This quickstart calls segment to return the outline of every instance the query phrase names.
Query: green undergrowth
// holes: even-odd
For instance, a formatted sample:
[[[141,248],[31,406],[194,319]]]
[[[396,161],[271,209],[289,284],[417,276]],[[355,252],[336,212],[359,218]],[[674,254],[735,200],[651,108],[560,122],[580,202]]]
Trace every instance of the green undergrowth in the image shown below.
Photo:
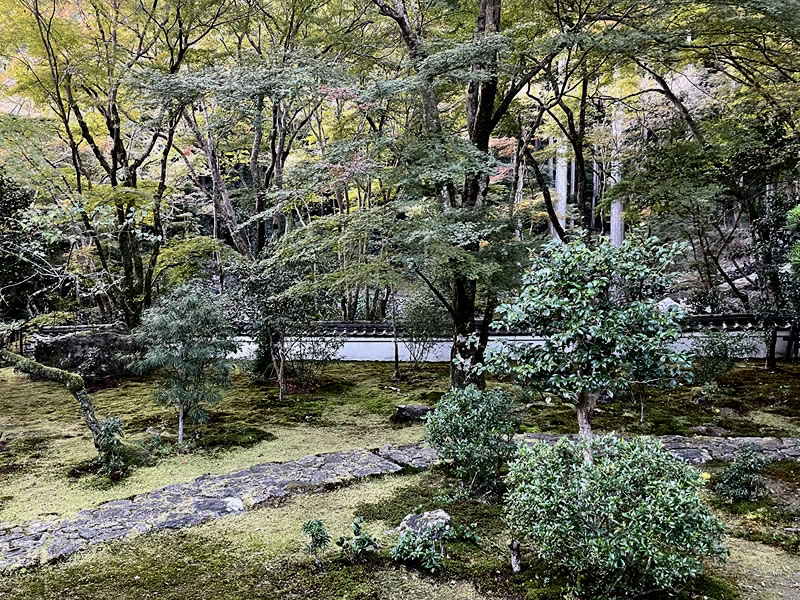
[[[102,598],[106,600],[173,599],[231,600],[261,598],[334,600],[343,598],[363,600],[382,598],[389,600],[422,599],[485,599],[467,582],[440,581],[396,565],[383,555],[362,565],[353,565],[338,558],[338,551],[329,551],[320,569],[303,552],[302,522],[312,518],[322,518],[335,537],[347,532],[357,506],[366,502],[378,503],[406,487],[417,485],[420,475],[383,478],[320,494],[297,496],[281,505],[219,520],[191,529],[147,535],[108,544],[77,555],[63,562],[0,579],[0,597],[4,600],[60,600],[65,597],[75,600]],[[375,528],[385,548],[383,531]]]
[[[766,479],[768,489],[755,501],[728,502],[712,494],[709,495],[710,503],[728,524],[730,534],[740,539],[776,547],[793,554],[800,554],[800,536],[797,532],[800,527],[800,462],[788,459],[768,463],[762,470],[762,476]],[[703,469],[713,474],[711,488],[728,462],[714,461],[703,465]]]
[[[295,496],[279,506],[228,517],[190,529],[144,535],[102,545],[58,563],[0,578],[0,597],[4,600],[95,600],[193,599],[206,600],[272,599],[367,600],[482,600],[492,598],[511,600],[562,600],[560,581],[535,564],[526,564],[522,574],[511,574],[506,545],[508,536],[498,504],[461,500],[447,502],[447,481],[440,472],[386,477],[319,494]],[[432,576],[393,562],[387,555],[394,538],[385,532],[410,511],[444,507],[457,524],[474,526],[479,543],[460,542],[447,544],[443,572]],[[380,550],[363,563],[351,564],[332,545],[319,568],[303,551],[304,537],[299,530],[306,519],[322,518],[334,539],[348,532],[350,522],[359,515],[365,515],[365,529],[379,538]],[[713,574],[694,582],[679,596],[656,595],[652,598],[706,598],[716,600],[749,600],[750,596],[739,596],[731,585]]]
[[[0,369],[0,496],[7,498],[0,506],[0,520],[15,520],[72,514],[80,509],[210,473],[224,473],[268,461],[289,460],[310,454],[363,447],[377,448],[386,442],[409,443],[422,439],[422,425],[394,425],[389,420],[397,403],[434,403],[448,387],[448,365],[429,364],[398,382],[391,381],[391,363],[333,362],[322,372],[316,389],[292,389],[287,399],[279,403],[275,386],[254,381],[243,371],[238,371],[223,401],[212,408],[211,420],[206,426],[187,428],[187,443],[179,448],[174,445],[175,415],[152,402],[154,379],[132,378],[103,387],[92,394],[98,416],[118,415],[124,423],[126,447],[136,455],[138,467],[122,482],[112,485],[92,472],[93,446],[74,399],[59,385],[31,380],[11,369]],[[596,430],[659,434],[692,434],[711,426],[728,435],[800,435],[797,430],[800,366],[784,365],[774,374],[754,364],[745,364],[723,377],[720,396],[709,404],[696,403],[688,386],[667,392],[649,389],[631,397],[600,404],[594,423]],[[573,406],[529,397],[519,408],[524,430],[571,434],[577,430]],[[644,424],[639,423],[641,399],[644,403]]]
[[[372,524],[378,528],[394,526],[406,515],[442,508],[449,513],[454,524],[473,528],[478,537],[478,543],[460,542],[447,544],[443,572],[429,578],[445,583],[452,580],[467,582],[478,592],[488,597],[528,600],[560,600],[564,598],[563,577],[549,571],[546,566],[530,560],[533,553],[533,548],[524,548],[523,558],[528,559],[521,574],[514,575],[510,569],[507,544],[510,536],[505,524],[502,506],[497,502],[465,499],[454,493],[450,482],[439,469],[419,475],[416,482],[395,491],[393,495],[378,502],[366,502],[355,507],[354,515],[363,516],[368,526]],[[734,600],[741,597],[732,584],[711,571],[673,593],[655,594],[647,596],[655,599],[678,598],[707,598],[717,600]]]

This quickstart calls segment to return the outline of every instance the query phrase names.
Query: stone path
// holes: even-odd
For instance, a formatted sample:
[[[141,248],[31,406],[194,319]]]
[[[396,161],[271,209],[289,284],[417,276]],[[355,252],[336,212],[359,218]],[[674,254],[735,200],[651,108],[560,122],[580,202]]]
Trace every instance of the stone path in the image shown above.
[[[8,571],[66,557],[91,545],[139,533],[190,526],[273,503],[290,495],[311,492],[350,483],[367,477],[397,473],[406,469],[427,469],[437,460],[436,452],[424,443],[406,446],[386,445],[374,452],[363,449],[311,456],[283,463],[265,463],[229,474],[204,476],[191,481],[172,485],[123,500],[113,501],[80,512],[73,518],[55,521],[33,521],[21,524],[0,523],[0,571]],[[666,449],[690,464],[701,464],[713,459],[730,460],[738,447],[751,443],[770,459],[792,458],[800,461],[800,439],[752,438],[728,438],[661,436]],[[539,434],[525,434],[517,437],[520,443],[539,441],[553,442],[562,436]]]
[[[733,459],[738,449],[747,445],[753,445],[760,454],[770,460],[792,459],[800,461],[800,438],[723,437],[666,435],[658,437],[665,449],[680,459],[692,465],[700,465],[713,460],[719,460],[728,461]],[[549,434],[523,434],[517,438],[523,442],[545,441],[551,444],[562,437]],[[566,436],[573,439],[577,436]]]
[[[50,561],[71,555],[91,545],[110,540],[124,538],[132,534],[174,528],[187,527],[275,502],[290,495],[320,490],[334,486],[347,484],[363,478],[400,472],[405,468],[427,468],[435,458],[435,452],[421,445],[397,447],[387,443],[379,452],[357,450],[310,456],[289,462],[260,464],[251,468],[224,475],[207,475],[186,483],[175,484],[124,500],[113,501],[80,512],[73,518],[57,521],[34,521],[22,524],[0,523],[0,571],[11,570]]]

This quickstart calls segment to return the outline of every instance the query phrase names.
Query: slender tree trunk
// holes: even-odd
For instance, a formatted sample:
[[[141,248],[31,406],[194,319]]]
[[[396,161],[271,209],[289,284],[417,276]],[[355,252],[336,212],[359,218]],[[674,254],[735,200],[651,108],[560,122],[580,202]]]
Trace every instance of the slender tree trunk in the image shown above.
[[[521,559],[520,544],[519,540],[513,539],[509,543],[510,556],[511,562],[512,572],[517,573],[521,572]]]
[[[567,149],[563,142],[559,141],[556,151],[556,163],[555,168],[556,172],[555,179],[555,194],[556,198],[555,207],[555,212],[559,225],[563,230],[566,225],[566,220],[568,189],[568,170]],[[551,233],[553,237],[557,237],[556,230],[551,228]]]
[[[281,351],[279,359],[276,365],[276,373],[278,381],[279,391],[279,402],[284,402],[287,392],[287,384],[285,374],[285,359]]]
[[[178,432],[177,436],[178,444],[182,444],[184,437],[184,405],[183,401],[180,401],[178,407]]]
[[[622,165],[620,157],[620,149],[622,142],[622,120],[620,115],[615,114],[612,124],[612,146],[611,169],[610,177],[607,180],[606,190],[610,189],[616,184],[620,182],[622,173]],[[625,236],[623,211],[624,213],[624,204],[621,198],[614,198],[611,203],[610,226],[610,242],[612,246],[622,246]]]
[[[394,369],[392,377],[392,380],[396,381],[400,379],[401,377],[399,362],[399,350],[397,326],[396,315],[396,296],[394,292],[394,285],[391,289],[392,299],[392,305],[391,314],[393,335],[394,357]]]
[[[91,433],[95,447],[99,449],[98,437],[100,432],[100,424],[95,414],[92,400],[86,389],[83,379],[78,375],[59,369],[43,365],[35,361],[1,348],[0,349],[0,359],[11,364],[14,368],[35,378],[56,382],[64,386],[78,402],[84,421]]]

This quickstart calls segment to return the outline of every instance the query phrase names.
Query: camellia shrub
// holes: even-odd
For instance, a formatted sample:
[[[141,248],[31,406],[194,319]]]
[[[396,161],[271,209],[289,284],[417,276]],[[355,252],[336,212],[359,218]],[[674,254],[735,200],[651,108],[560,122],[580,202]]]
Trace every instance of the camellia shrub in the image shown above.
[[[698,472],[664,451],[660,443],[642,437],[629,441],[613,437],[600,436],[591,441],[572,442],[564,439],[552,446],[542,442],[520,448],[507,476],[506,514],[514,538],[531,542],[536,549],[537,558],[566,578],[572,594],[598,599],[632,598],[652,590],[669,589],[703,572],[704,560],[723,558],[727,552],[722,542],[724,526],[712,513],[700,496],[704,481]],[[587,448],[594,460],[586,460]]]
[[[724,500],[730,503],[741,501],[756,501],[767,488],[761,473],[767,462],[756,450],[753,445],[746,445],[739,449],[734,459],[722,472],[714,488],[715,493]]]
[[[513,454],[516,447],[512,440],[518,423],[513,414],[513,400],[509,394],[499,389],[483,391],[472,385],[464,389],[453,389],[439,400],[434,411],[428,416],[426,424],[426,438],[443,459],[449,460],[453,471],[470,491],[489,490],[496,488],[500,472]]]

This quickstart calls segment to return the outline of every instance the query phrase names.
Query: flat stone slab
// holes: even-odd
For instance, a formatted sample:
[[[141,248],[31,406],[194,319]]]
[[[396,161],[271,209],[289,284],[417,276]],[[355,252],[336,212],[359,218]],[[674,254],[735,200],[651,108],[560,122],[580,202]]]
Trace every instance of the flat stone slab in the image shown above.
[[[137,533],[193,526],[281,499],[290,495],[315,491],[338,485],[345,485],[366,477],[395,473],[403,470],[403,466],[375,453],[363,449],[309,456],[290,462],[261,464],[248,469],[222,475],[207,475],[188,482],[171,485],[124,500],[112,501],[91,509],[80,511],[74,518],[58,521],[32,521],[24,524],[0,523],[0,571],[17,569],[66,557],[92,545],[114,539],[122,539]]]
[[[421,442],[416,444],[399,446],[391,443],[386,443],[378,452],[379,455],[391,461],[411,469],[426,469],[432,466],[438,459],[438,453],[426,442]]]

